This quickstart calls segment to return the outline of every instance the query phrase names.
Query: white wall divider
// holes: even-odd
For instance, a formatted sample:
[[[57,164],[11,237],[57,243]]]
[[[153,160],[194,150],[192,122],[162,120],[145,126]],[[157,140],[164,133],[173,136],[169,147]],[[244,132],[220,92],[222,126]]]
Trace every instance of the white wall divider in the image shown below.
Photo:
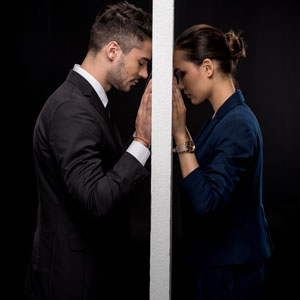
[[[172,91],[173,57],[174,15],[174,0],[153,0],[153,48],[152,71],[152,112],[151,177],[151,237],[150,260],[150,300],[170,300],[171,242],[171,194],[172,160],[172,137],[171,133],[172,113]]]

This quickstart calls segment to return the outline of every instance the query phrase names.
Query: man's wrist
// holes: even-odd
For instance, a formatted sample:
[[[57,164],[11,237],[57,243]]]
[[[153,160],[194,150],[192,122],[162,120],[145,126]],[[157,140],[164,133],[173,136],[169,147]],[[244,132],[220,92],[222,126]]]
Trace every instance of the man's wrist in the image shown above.
[[[150,152],[148,148],[143,145],[140,141],[132,141],[132,142],[129,146],[126,151],[136,158],[140,163],[144,166],[150,155]]]
[[[136,141],[142,143],[145,147],[149,148],[150,146],[150,141],[149,141],[146,139],[139,136],[135,136],[134,139]]]

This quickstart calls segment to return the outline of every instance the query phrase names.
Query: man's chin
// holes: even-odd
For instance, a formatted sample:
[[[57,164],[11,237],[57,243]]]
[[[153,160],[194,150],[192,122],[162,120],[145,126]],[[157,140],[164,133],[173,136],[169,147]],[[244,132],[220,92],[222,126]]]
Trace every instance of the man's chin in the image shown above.
[[[131,88],[131,86],[127,86],[125,87],[124,87],[120,90],[124,92],[129,92]]]
[[[126,83],[128,84],[115,84],[114,87],[118,90],[124,92],[129,92],[131,89],[131,87],[136,85],[138,83],[134,81],[130,81],[128,82]]]
[[[127,86],[121,85],[123,86],[117,85],[113,85],[115,89],[117,89],[119,91],[125,92],[129,92],[131,87],[130,85],[125,85]]]
[[[130,82],[130,84],[126,84],[128,85],[122,87],[120,90],[124,92],[129,92],[131,89],[132,85],[133,86]]]

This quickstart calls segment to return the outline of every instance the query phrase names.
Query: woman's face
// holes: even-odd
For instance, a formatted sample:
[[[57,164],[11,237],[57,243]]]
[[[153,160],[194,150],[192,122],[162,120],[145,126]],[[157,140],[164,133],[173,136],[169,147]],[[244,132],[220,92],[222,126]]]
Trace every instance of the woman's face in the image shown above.
[[[189,61],[185,60],[184,54],[184,50],[175,50],[174,55],[174,69],[178,77],[179,83],[179,88],[184,91],[187,97],[190,98],[193,104],[199,104],[208,99],[210,94],[211,88],[211,81],[208,77],[203,64],[199,65],[199,66]]]

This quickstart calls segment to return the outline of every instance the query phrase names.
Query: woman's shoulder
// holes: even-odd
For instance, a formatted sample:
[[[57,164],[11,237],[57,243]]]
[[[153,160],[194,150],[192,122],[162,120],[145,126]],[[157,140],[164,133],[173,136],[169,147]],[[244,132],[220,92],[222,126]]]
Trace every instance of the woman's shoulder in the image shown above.
[[[250,108],[244,103],[236,106],[219,120],[216,126],[215,134],[221,139],[226,138],[232,139],[238,138],[242,140],[245,137],[252,137],[252,139],[256,139],[257,136],[261,136],[261,132],[259,124],[256,117]]]
[[[249,126],[252,128],[255,124],[255,126],[259,126],[258,121],[255,115],[251,109],[247,104],[243,103],[241,104],[236,106],[223,117],[220,121],[221,124],[226,125],[231,124],[233,123],[238,124],[241,126]]]

